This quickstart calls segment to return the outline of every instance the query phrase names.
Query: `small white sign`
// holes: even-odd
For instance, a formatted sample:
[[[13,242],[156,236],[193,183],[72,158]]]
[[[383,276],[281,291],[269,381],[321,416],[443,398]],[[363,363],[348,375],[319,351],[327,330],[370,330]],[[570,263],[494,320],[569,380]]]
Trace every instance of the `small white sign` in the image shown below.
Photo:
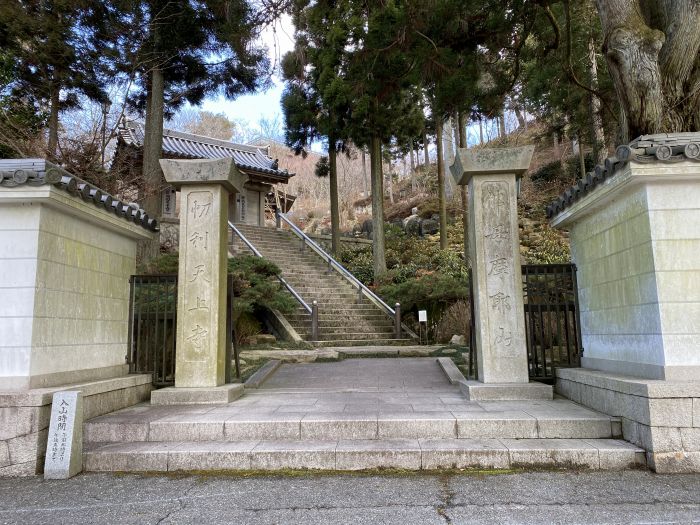
[[[83,420],[82,395],[80,391],[56,392],[53,396],[47,446],[44,469],[44,479],[67,479],[82,471],[82,434]]]
[[[427,323],[427,311],[425,310],[419,310],[418,313],[418,318],[419,322],[423,323]]]
[[[177,218],[176,209],[176,190],[171,187],[167,187],[162,192],[162,216],[168,218]]]

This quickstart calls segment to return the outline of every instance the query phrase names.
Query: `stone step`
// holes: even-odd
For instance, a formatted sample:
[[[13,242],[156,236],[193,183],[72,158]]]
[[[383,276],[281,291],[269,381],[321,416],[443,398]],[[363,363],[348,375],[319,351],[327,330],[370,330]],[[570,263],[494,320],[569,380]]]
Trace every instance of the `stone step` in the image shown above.
[[[473,439],[477,438],[542,439],[596,439],[611,438],[620,434],[619,421],[604,415],[593,414],[589,411],[578,415],[535,416],[519,411],[487,412],[467,409],[447,411],[443,407],[435,411],[423,411],[397,412],[393,407],[386,413],[371,405],[361,412],[305,412],[303,407],[295,407],[299,412],[269,413],[252,413],[243,408],[237,409],[235,403],[227,407],[209,412],[190,412],[157,419],[123,422],[116,418],[106,417],[87,422],[84,426],[85,440],[91,443],[141,441],[238,441],[271,439],[282,440],[376,439]]]
[[[364,341],[365,345],[369,341],[380,339],[385,339],[390,337],[393,335],[393,331],[356,332],[348,332],[346,328],[344,331],[336,333],[332,332],[326,332],[320,331],[321,340],[326,342],[335,341],[335,342],[347,340]],[[311,332],[302,335],[305,335],[309,338],[311,337]]]
[[[320,336],[324,339],[312,342],[313,346],[321,348],[326,347],[332,347],[373,346],[392,346],[415,345],[417,341],[414,339],[395,339],[393,338],[377,339],[369,341],[365,340],[350,339],[342,340],[326,340],[321,332]]]
[[[605,439],[393,439],[389,440],[328,440],[208,442],[146,442],[109,444],[87,449],[84,455],[84,470],[93,472],[212,471],[284,470],[295,469],[355,471],[380,468],[414,470],[426,470],[456,468],[465,469],[559,468],[568,469],[617,470],[643,467],[646,463],[643,450],[624,441]]]
[[[393,321],[388,319],[384,320],[379,319],[371,320],[361,318],[353,320],[352,326],[359,327],[383,329],[388,328],[393,329],[394,325]],[[334,318],[319,318],[319,327],[334,328],[347,330],[348,326],[347,319],[338,317]],[[310,326],[312,321],[308,315],[305,317],[294,317],[288,316],[287,319],[290,323],[300,326]]]

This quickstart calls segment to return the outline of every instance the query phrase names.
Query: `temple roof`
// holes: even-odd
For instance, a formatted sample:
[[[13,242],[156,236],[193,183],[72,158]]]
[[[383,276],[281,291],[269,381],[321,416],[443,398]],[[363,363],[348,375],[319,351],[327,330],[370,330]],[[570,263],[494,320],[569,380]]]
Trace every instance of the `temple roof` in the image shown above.
[[[206,159],[233,158],[236,165],[240,170],[250,175],[258,175],[266,181],[274,183],[279,182],[286,183],[293,174],[285,170],[278,169],[277,162],[267,155],[263,148],[254,146],[240,144],[204,136],[164,129],[163,134],[163,155],[170,158]],[[125,144],[141,149],[144,141],[144,126],[141,122],[125,119],[119,127],[119,140]]]
[[[640,136],[627,145],[618,146],[615,155],[606,159],[604,163],[595,167],[594,171],[588,173],[574,185],[563,193],[545,209],[547,217],[551,218],[565,209],[611,177],[620,169],[631,161],[642,163],[660,162],[667,163],[673,163],[688,160],[700,161],[700,132],[657,134]]]

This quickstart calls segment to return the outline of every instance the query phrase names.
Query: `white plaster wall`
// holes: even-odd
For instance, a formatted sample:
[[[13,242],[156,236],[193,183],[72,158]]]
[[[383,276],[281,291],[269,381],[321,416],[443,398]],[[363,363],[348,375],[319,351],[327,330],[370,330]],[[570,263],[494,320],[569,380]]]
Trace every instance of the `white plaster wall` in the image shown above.
[[[553,225],[570,228],[573,258],[579,269],[578,281],[584,351],[582,365],[592,368],[655,379],[700,380],[700,162],[685,161],[676,163],[632,163],[554,218]]]
[[[664,184],[649,184],[648,197],[651,234],[653,244],[660,314],[664,348],[664,364],[668,367],[700,367],[700,180]]]
[[[50,186],[21,186],[14,188],[1,188],[0,195],[0,391],[52,386],[117,376],[124,373],[127,349],[129,276],[135,272],[136,243],[153,235],[142,228],[88,202]]]
[[[571,228],[572,258],[578,268],[579,303],[584,351],[584,361],[599,360],[606,362],[611,369],[624,367],[624,363],[636,363],[638,369],[662,367],[664,363],[664,352],[661,321],[658,304],[651,230],[647,213],[647,192],[645,186],[638,186],[608,205],[585,217]],[[596,362],[595,367],[606,363]]]
[[[248,189],[246,189],[247,198],[246,200],[247,204],[246,219],[246,224],[255,225],[260,225],[260,192]]]
[[[30,369],[32,330],[37,263],[36,258],[40,216],[40,206],[26,203],[15,203],[0,207],[0,390],[25,387]]]
[[[47,206],[42,206],[38,244],[37,285],[32,338],[33,352],[31,367],[32,376],[123,365],[127,349],[129,277],[135,270],[136,242],[116,232],[99,228],[77,217]]]

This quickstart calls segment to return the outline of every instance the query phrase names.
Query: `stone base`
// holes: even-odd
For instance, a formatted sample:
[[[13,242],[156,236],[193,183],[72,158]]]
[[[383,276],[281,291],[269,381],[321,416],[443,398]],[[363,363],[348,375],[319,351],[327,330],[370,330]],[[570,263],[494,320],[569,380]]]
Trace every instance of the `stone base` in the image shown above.
[[[52,399],[55,392],[70,390],[81,391],[83,400],[83,418],[86,420],[137,404],[147,399],[152,389],[152,378],[150,374],[136,374],[90,382],[21,391],[0,391],[0,478],[5,477],[32,476],[43,472],[44,459],[46,451]]]
[[[243,395],[244,389],[244,384],[226,384],[218,387],[189,388],[187,387],[171,387],[155,390],[151,394],[151,405],[180,405],[203,404],[226,404],[231,402]]]
[[[589,369],[557,369],[557,393],[572,400],[609,415],[621,418],[623,438],[645,449],[649,466],[660,473],[690,472],[700,472],[700,381],[685,382],[643,379]]]
[[[521,400],[549,400],[553,399],[553,386],[535,382],[527,383],[483,383],[476,381],[461,381],[459,384],[461,391],[469,401],[498,401]]]

